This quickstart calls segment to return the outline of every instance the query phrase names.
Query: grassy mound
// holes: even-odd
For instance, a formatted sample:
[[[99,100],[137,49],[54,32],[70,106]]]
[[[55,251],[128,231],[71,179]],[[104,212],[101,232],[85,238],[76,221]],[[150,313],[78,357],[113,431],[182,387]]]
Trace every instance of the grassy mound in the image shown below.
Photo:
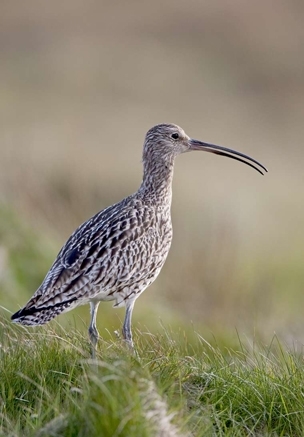
[[[301,435],[304,421],[304,401],[303,392],[304,372],[301,358],[295,353],[284,351],[277,340],[265,350],[245,346],[240,342],[238,350],[230,350],[208,344],[198,336],[196,344],[191,346],[185,341],[175,341],[166,330],[157,336],[150,334],[136,335],[137,356],[132,356],[120,340],[100,341],[97,359],[93,361],[89,357],[88,339],[79,332],[66,333],[56,324],[32,330],[13,325],[5,319],[1,319],[0,333],[0,395],[1,399],[0,412],[1,436],[190,436],[202,436],[221,435],[238,436]]]

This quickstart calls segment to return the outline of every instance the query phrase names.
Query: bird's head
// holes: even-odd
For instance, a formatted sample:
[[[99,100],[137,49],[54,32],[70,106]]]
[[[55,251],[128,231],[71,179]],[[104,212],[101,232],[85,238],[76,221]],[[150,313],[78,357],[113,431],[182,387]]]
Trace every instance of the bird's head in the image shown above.
[[[173,161],[176,156],[189,150],[189,143],[190,139],[181,127],[173,124],[160,124],[153,127],[147,132],[144,145],[143,160],[151,159],[152,157],[167,161]]]
[[[180,154],[191,151],[205,151],[234,159],[244,163],[250,166],[260,173],[263,174],[268,171],[264,166],[254,159],[246,155],[228,148],[211,144],[190,138],[184,131],[182,128],[174,124],[160,124],[153,127],[147,132],[144,145],[143,156],[143,161],[160,161],[173,164],[175,157]]]

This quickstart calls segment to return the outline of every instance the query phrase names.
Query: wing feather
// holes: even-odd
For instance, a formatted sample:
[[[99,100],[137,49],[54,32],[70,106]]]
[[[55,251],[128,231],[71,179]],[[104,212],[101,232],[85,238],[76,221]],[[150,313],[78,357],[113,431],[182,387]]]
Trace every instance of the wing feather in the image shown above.
[[[42,284],[28,303],[29,306],[45,306],[48,301],[50,305],[60,297],[60,301],[71,300],[77,295],[77,299],[93,296],[103,291],[109,294],[113,294],[125,287],[129,287],[134,283],[140,283],[144,278],[148,278],[155,269],[160,269],[164,262],[164,258],[160,242],[164,236],[164,246],[168,246],[166,239],[171,239],[171,234],[161,236],[162,228],[157,226],[156,210],[131,197],[102,211],[81,225],[71,236],[59,253],[57,258],[45,278]]]

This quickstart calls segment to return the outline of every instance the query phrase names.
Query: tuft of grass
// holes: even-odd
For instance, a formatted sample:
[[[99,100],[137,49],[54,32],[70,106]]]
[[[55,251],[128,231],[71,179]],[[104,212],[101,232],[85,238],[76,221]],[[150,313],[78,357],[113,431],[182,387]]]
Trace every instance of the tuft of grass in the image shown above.
[[[203,408],[208,410],[212,421],[212,425],[217,435],[250,436],[286,435],[293,436],[301,435],[304,423],[303,368],[303,359],[301,355],[284,350],[276,337],[268,348],[247,349],[241,342],[239,351],[230,351],[226,357],[218,350],[213,349],[213,357],[209,357],[209,367],[201,369],[201,374],[192,375],[187,385],[196,409]]]
[[[181,338],[177,341],[165,328],[156,336],[149,333],[136,335],[137,355],[131,354],[120,340],[112,339],[100,342],[97,360],[90,360],[88,340],[78,331],[68,334],[56,323],[33,330],[13,325],[4,318],[0,319],[0,435],[7,436],[126,436],[267,436],[301,436],[304,420],[304,398],[303,393],[304,375],[302,354],[285,350],[276,338],[269,347],[248,346],[239,339],[239,348],[231,349],[207,343],[198,334],[196,344]]]

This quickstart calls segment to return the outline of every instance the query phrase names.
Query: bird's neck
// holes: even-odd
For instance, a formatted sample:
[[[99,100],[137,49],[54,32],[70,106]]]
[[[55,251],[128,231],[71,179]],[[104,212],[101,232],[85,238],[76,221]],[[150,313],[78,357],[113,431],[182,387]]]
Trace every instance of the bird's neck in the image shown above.
[[[157,162],[149,161],[144,161],[144,167],[143,180],[141,185],[139,191],[140,196],[144,198],[145,201],[149,202],[153,202],[155,204],[164,204],[171,205],[172,195],[172,185],[174,164],[173,160],[171,161],[166,160],[162,161],[158,160]]]

